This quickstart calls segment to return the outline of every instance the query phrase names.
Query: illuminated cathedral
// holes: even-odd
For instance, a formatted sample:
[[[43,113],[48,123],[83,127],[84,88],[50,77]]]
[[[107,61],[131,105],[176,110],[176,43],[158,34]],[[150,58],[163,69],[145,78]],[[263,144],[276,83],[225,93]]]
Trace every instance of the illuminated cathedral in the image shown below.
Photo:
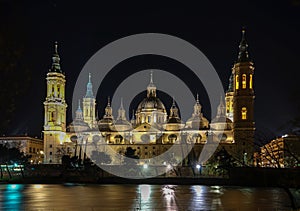
[[[248,47],[245,37],[245,31],[243,30],[237,59],[232,68],[228,88],[225,94],[225,100],[221,97],[216,116],[209,122],[202,113],[202,107],[197,94],[194,106],[191,110],[191,117],[185,122],[181,119],[175,101],[167,108],[157,94],[157,88],[151,72],[149,79],[149,84],[145,84],[146,95],[136,108],[131,120],[127,119],[126,112],[121,101],[117,116],[113,116],[113,109],[108,98],[107,104],[104,110],[104,115],[98,119],[96,112],[96,99],[93,92],[92,75],[87,75],[86,95],[82,99],[78,99],[78,107],[75,113],[75,117],[71,123],[67,124],[66,119],[67,104],[65,100],[65,93],[66,75],[61,69],[57,43],[55,43],[55,48],[52,60],[52,65],[47,74],[47,91],[44,103],[44,128],[43,132],[44,140],[44,163],[61,163],[62,155],[79,156],[86,156],[87,145],[94,145],[105,151],[108,147],[99,147],[102,145],[109,146],[118,154],[111,157],[111,164],[121,164],[122,160],[116,155],[124,155],[128,147],[132,148],[140,159],[149,159],[165,152],[173,145],[188,144],[194,144],[193,148],[188,157],[179,163],[185,165],[191,157],[196,162],[204,146],[208,141],[218,140],[220,142],[217,151],[224,148],[235,158],[246,164],[251,165],[253,158],[254,136],[255,129],[254,118],[254,97],[253,82],[254,66],[248,54]],[[161,165],[164,163],[148,163],[152,165]],[[172,159],[178,159],[175,154]]]

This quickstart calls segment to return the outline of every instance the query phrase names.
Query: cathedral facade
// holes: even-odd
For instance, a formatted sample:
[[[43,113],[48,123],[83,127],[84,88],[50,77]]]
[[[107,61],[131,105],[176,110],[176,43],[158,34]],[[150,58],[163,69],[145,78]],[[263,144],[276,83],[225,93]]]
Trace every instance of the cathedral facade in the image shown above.
[[[211,141],[219,141],[218,150],[225,149],[237,160],[246,165],[252,165],[255,127],[254,122],[254,96],[253,84],[254,66],[248,55],[248,47],[245,37],[245,31],[243,30],[240,44],[238,57],[231,71],[228,88],[225,94],[225,99],[220,99],[216,117],[210,122],[204,117],[198,94],[195,100],[194,109],[191,108],[191,117],[185,122],[181,120],[178,109],[174,100],[168,111],[164,104],[157,95],[157,89],[151,72],[149,85],[145,85],[147,93],[144,99],[139,103],[131,120],[127,119],[122,100],[116,117],[113,116],[113,109],[108,98],[103,117],[97,119],[96,110],[96,100],[93,90],[91,73],[87,78],[86,94],[83,99],[78,99],[78,108],[75,113],[75,117],[71,123],[67,125],[66,120],[66,114],[67,104],[65,100],[65,92],[66,76],[60,66],[60,59],[57,48],[57,43],[55,43],[55,49],[52,59],[52,65],[47,74],[47,92],[44,107],[45,114],[44,121],[44,163],[53,164],[61,163],[61,159],[63,155],[77,156],[85,158],[91,145],[101,151],[109,153],[108,147],[116,152],[111,158],[110,164],[122,164],[122,159],[120,155],[125,155],[128,148],[132,148],[139,159],[149,159],[165,152],[173,146],[177,146],[188,145],[194,145],[188,156],[182,162],[176,154],[171,156],[175,163],[186,164],[192,162],[196,163],[205,144]],[[152,165],[163,165],[163,163],[148,163]]]

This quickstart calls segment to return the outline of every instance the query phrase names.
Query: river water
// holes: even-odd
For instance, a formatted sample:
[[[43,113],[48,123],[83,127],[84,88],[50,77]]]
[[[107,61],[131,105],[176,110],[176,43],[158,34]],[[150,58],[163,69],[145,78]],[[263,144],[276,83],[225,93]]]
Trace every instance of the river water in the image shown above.
[[[291,210],[291,203],[289,197],[283,189],[277,188],[255,188],[233,187],[214,186],[192,185],[90,185],[68,184],[61,185],[43,184],[32,184],[28,185],[14,184],[9,184],[5,185],[0,185],[0,210],[68,210],[81,210],[85,211],[94,210],[102,210],[106,211],[113,210],[192,210],[229,210],[233,211],[256,210]]]

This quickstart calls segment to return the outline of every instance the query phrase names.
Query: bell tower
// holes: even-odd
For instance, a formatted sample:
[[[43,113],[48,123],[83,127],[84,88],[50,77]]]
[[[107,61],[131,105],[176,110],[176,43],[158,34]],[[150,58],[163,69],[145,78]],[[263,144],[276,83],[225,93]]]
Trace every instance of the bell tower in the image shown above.
[[[52,59],[52,65],[47,74],[46,80],[47,82],[47,89],[46,98],[44,102],[44,158],[44,163],[59,163],[62,161],[56,155],[57,147],[62,144],[65,140],[66,124],[66,111],[67,105],[65,101],[65,76],[60,66],[60,58],[58,52],[58,45],[55,41],[54,49],[54,53]]]
[[[93,94],[93,88],[91,80],[91,75],[89,72],[89,77],[87,85],[86,94],[84,98],[83,99],[83,114],[84,122],[86,122],[89,126],[91,128],[95,128],[97,127],[96,114],[95,110],[96,108],[96,100]]]
[[[248,51],[248,45],[246,41],[245,35],[245,31],[243,28],[242,33],[242,39],[239,46],[239,52],[237,61],[234,65],[232,69],[233,79],[233,130],[234,140],[237,146],[236,151],[238,157],[241,162],[245,165],[252,165],[253,154],[254,140],[255,127],[254,118],[254,98],[255,98],[253,86],[254,65],[249,56]]]

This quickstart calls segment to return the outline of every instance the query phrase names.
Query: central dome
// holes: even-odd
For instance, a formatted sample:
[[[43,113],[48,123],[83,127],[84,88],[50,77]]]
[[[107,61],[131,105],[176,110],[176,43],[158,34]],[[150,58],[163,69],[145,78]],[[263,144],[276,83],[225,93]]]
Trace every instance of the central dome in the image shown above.
[[[151,111],[156,111],[156,110],[160,111],[165,112],[165,107],[161,100],[157,97],[147,97],[143,99],[138,106],[137,111],[138,112],[140,112],[144,110]]]
[[[147,97],[142,100],[139,104],[136,111],[136,124],[139,125],[144,123],[153,124],[160,124],[164,123],[167,119],[167,115],[165,107],[161,100],[156,96],[156,87],[154,83],[153,82],[153,76],[151,71],[151,76],[149,85],[147,87]]]

